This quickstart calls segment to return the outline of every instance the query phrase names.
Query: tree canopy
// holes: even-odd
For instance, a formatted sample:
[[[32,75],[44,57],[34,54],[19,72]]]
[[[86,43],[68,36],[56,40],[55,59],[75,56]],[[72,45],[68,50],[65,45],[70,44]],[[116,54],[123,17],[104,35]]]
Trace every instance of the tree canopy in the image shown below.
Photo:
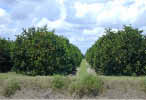
[[[96,71],[97,72],[101,74],[110,75],[146,75],[146,37],[140,33],[144,32],[143,31],[138,29],[133,28],[130,26],[124,26],[122,30],[114,31],[113,31],[110,29],[106,29],[105,31],[106,35],[103,36],[98,39],[92,47],[87,50],[86,54],[86,58],[87,60]]]
[[[21,34],[17,36],[13,50],[12,58],[14,63],[13,68],[13,70],[19,73],[21,73],[29,75],[44,75],[63,74],[69,74],[73,73],[80,64],[82,57],[82,55],[79,49],[74,45],[70,43],[68,39],[62,36],[59,36],[53,33],[56,31],[48,31],[47,27],[42,27],[44,28],[32,28],[24,29],[22,33]]]
[[[0,72],[6,72],[11,70],[12,66],[11,57],[10,58],[11,50],[11,41],[1,38],[0,39]]]

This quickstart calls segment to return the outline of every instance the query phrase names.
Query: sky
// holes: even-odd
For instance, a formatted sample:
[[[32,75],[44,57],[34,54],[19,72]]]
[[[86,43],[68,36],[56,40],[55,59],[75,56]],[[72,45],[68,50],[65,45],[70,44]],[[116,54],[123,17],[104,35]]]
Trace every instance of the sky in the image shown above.
[[[65,36],[66,37],[70,40],[70,42],[74,44],[79,47],[83,54],[85,54],[86,50],[93,45],[95,41],[100,37],[105,34],[104,29],[109,27],[115,30],[120,29],[125,25],[131,25],[134,27],[141,29],[146,30],[146,0],[0,0],[0,37],[15,39],[15,35],[21,34],[22,28],[26,28],[34,26],[37,27],[41,27],[45,25],[48,25],[48,29],[50,30],[54,29],[56,30],[56,34]]]

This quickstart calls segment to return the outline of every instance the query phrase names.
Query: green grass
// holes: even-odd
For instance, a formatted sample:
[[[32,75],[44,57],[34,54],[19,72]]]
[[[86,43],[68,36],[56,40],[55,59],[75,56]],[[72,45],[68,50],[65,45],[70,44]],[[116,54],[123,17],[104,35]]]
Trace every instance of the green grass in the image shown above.
[[[144,91],[146,94],[146,77],[143,82]]]
[[[65,89],[68,88],[69,84],[67,83],[70,83],[70,79],[67,77],[59,75],[55,75],[55,77],[54,75],[51,81],[51,88],[55,90],[61,89]]]
[[[9,77],[9,79],[13,78],[26,77],[25,75],[17,74],[14,72],[9,72],[7,73],[0,73],[0,79],[8,79]]]
[[[77,97],[82,98],[84,96],[97,96],[101,91],[102,93],[103,88],[103,84],[101,79],[98,77],[91,74],[87,74],[84,76],[81,77],[83,78],[76,78],[76,80],[71,83],[69,90],[71,94],[75,94]]]
[[[79,70],[77,74],[77,77],[81,78],[87,75],[88,75],[87,68],[88,68],[86,63],[87,63],[85,59],[84,59],[81,64],[79,68]]]
[[[71,94],[74,94],[80,98],[81,98],[86,95],[87,96],[95,96],[99,94],[103,89],[103,86],[102,81],[98,76],[88,73],[87,68],[88,70],[88,65],[85,59],[84,59],[81,64],[77,74],[76,78],[71,84],[69,90]]]

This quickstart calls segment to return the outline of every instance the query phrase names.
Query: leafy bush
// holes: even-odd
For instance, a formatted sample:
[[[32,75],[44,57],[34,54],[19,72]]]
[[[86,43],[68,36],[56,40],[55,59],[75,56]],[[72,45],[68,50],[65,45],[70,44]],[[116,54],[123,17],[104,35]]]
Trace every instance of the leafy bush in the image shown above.
[[[10,54],[10,50],[11,52],[10,48],[11,42],[8,40],[7,40],[0,38],[0,72],[7,72],[11,70],[12,66],[12,65]]]
[[[146,91],[146,77],[143,82],[144,90],[145,93]]]
[[[97,96],[101,91],[102,93],[103,86],[102,86],[103,84],[102,80],[100,78],[90,74],[87,74],[87,75],[81,78],[80,78],[73,82],[72,83],[70,86],[69,90],[71,94],[76,93],[74,94],[80,97],[80,98],[86,95],[87,96]]]
[[[14,64],[13,70],[17,72],[17,73],[21,73],[29,75],[45,75],[62,74],[66,75],[74,72],[77,66],[79,66],[80,63],[82,58],[82,55],[80,51],[77,47],[70,43],[68,42],[70,41],[62,36],[59,36],[54,34],[54,31],[48,31],[46,26],[42,28],[29,28],[28,30],[24,30],[21,35],[18,35],[16,40],[14,49],[12,56],[12,57]]]
[[[67,77],[62,76],[58,75],[54,75],[56,76],[53,76],[53,78],[51,82],[51,88],[56,89],[62,89],[66,87],[67,89],[66,85],[67,86],[69,81]]]
[[[21,89],[21,88],[18,81],[14,80],[7,80],[9,81],[5,84],[4,91],[3,92],[4,96],[9,97],[14,94],[15,94],[16,91]]]
[[[92,47],[87,50],[86,57],[87,60],[95,70],[96,72],[107,75],[145,75],[146,73],[146,37],[140,33],[144,32],[143,31],[136,29],[135,29],[130,26],[123,26],[125,27],[122,30],[118,30],[117,32],[110,30],[112,29],[107,29],[106,31],[106,35],[105,35],[98,39]]]

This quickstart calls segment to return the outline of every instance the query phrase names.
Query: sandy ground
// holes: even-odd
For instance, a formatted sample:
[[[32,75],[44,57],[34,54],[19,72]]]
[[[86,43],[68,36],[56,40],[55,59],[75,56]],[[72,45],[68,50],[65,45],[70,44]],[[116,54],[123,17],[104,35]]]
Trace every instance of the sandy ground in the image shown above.
[[[41,89],[21,89],[21,91],[17,91],[14,95],[8,98],[1,96],[0,97],[2,99],[79,99],[78,97],[69,95],[65,93],[54,92],[50,89],[45,90]],[[85,99],[90,99],[88,98],[93,99],[146,99],[146,93],[145,93],[142,91],[131,88],[126,89],[124,88],[118,87],[118,89],[115,83],[115,86],[110,87],[110,85],[107,90],[106,90],[101,94],[99,96],[93,97],[84,96],[82,99],[84,98]]]
[[[102,93],[95,97],[89,97],[85,95],[82,99],[144,99],[146,100],[146,94],[143,89],[142,85],[143,85],[141,80],[130,80],[122,79],[124,80],[118,79],[107,79],[109,80],[104,79],[104,85],[103,93]],[[67,92],[69,91],[64,91],[60,90],[56,92],[51,89],[47,88],[49,89],[32,88],[22,88],[21,90],[16,92],[15,94],[8,98],[4,97],[5,96],[0,96],[0,99],[80,99],[75,95],[71,95]],[[88,67],[87,72],[93,74],[97,75],[96,74],[94,70],[90,69],[90,67]]]
[[[140,80],[104,80],[104,92],[98,96],[94,98],[103,99],[146,99],[146,94],[143,90],[142,83]],[[87,71],[88,73],[96,75],[96,72],[92,69],[90,68],[92,67],[88,67]],[[88,63],[87,64],[88,66]]]
[[[103,93],[102,93],[95,97],[89,97],[85,95],[82,99],[144,99],[146,100],[146,94],[143,90],[142,86],[142,82],[139,80],[104,80],[104,86]],[[75,95],[71,95],[67,92],[69,91],[64,91],[60,90],[56,92],[51,89],[47,88],[49,89],[32,88],[22,88],[21,90],[16,92],[15,94],[8,98],[4,97],[5,96],[0,96],[0,99],[78,99],[80,98]]]
[[[105,89],[103,93],[99,96],[97,98],[113,99],[146,99],[146,93],[144,92],[142,87],[141,86],[142,83],[139,81],[135,80],[134,82],[132,81],[124,80],[126,81],[122,80],[122,81],[113,80],[109,81],[109,79],[107,83],[106,80],[104,83],[104,87]]]

